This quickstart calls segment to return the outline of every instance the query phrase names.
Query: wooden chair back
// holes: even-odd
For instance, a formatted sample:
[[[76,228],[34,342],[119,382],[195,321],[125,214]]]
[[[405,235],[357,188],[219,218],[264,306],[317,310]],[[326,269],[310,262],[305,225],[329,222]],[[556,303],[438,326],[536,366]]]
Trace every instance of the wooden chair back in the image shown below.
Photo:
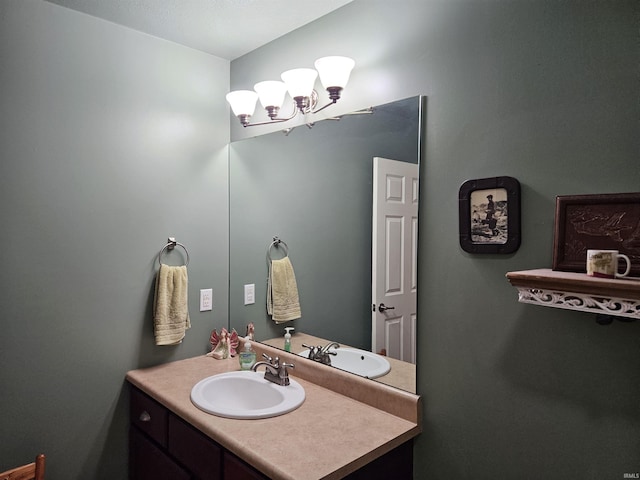
[[[35,462],[8,470],[4,472],[0,473],[0,480],[44,480],[45,466],[45,454],[39,454],[36,458]]]

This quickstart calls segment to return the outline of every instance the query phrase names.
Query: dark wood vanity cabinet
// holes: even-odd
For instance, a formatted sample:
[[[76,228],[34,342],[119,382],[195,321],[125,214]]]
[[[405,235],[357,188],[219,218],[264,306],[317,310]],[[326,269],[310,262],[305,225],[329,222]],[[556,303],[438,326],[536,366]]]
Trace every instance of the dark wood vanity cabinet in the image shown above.
[[[130,479],[135,480],[189,480],[192,478],[189,472],[184,469],[173,460],[166,452],[153,442],[148,437],[135,427],[131,425],[129,437],[129,463]]]
[[[131,480],[268,480],[270,479],[180,418],[140,390],[132,386],[130,400],[130,426],[129,467]],[[347,476],[345,480],[380,480],[384,479],[409,480],[413,479],[413,441],[410,440]]]
[[[171,412],[137,388],[132,387],[130,399],[129,470],[131,480],[269,480],[266,477]]]

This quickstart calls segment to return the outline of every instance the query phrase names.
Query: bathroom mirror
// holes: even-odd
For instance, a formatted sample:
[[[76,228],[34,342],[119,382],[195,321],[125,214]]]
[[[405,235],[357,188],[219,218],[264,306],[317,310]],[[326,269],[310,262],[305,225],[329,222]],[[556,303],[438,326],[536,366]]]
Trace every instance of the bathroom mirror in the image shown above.
[[[284,327],[295,327],[293,352],[298,353],[300,339],[305,335],[318,341],[338,341],[341,345],[372,351],[372,244],[373,158],[378,157],[419,164],[421,134],[425,97],[416,96],[371,108],[372,113],[360,112],[268,134],[231,143],[229,150],[230,226],[230,326],[243,335],[249,322],[254,323],[256,340],[282,348]],[[275,236],[285,242],[295,273],[302,314],[300,319],[276,325],[266,313],[268,265],[267,252]],[[246,303],[245,285],[254,285],[253,303]],[[282,258],[284,251],[283,245],[271,249],[272,258]],[[415,385],[415,367],[411,362],[406,362],[414,378],[407,383]],[[395,385],[411,391],[411,386]]]

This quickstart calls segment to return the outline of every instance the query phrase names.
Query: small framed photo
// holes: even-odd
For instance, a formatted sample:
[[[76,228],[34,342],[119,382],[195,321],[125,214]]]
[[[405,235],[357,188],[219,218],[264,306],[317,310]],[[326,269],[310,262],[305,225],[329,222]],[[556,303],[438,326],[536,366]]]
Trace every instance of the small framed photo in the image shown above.
[[[521,243],[520,222],[520,183],[513,177],[503,176],[482,179],[470,180],[463,183],[459,191],[459,239],[462,249],[469,253],[508,254],[517,251]]]
[[[561,271],[586,272],[586,257],[588,249],[616,250],[628,256],[631,262],[630,276],[640,276],[640,193],[617,193],[613,194],[596,194],[557,196],[554,229],[553,256],[552,269]]]

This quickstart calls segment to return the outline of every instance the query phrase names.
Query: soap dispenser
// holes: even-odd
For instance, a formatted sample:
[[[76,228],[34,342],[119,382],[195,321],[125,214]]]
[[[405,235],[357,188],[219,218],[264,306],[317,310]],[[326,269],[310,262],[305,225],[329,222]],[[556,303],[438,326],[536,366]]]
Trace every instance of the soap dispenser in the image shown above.
[[[256,354],[252,347],[251,342],[249,336],[245,337],[244,345],[242,350],[239,354],[239,361],[241,370],[250,370],[256,362]]]
[[[294,327],[285,327],[284,344],[284,350],[287,352],[291,352],[291,331],[294,330]]]

